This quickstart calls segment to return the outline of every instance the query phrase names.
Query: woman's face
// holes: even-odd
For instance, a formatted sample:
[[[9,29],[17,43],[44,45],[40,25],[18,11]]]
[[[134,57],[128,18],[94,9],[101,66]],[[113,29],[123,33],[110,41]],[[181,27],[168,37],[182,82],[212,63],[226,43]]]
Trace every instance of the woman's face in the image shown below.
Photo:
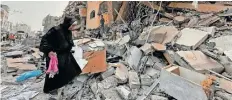
[[[77,21],[75,21],[68,29],[68,30],[73,31],[76,29],[77,25]]]

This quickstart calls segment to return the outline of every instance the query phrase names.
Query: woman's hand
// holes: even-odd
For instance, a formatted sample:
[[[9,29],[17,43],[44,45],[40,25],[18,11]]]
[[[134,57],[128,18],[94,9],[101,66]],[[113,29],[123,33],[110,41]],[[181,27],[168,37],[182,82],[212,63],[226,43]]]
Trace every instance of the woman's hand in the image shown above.
[[[49,53],[49,57],[58,55],[54,52],[52,51],[50,52]]]

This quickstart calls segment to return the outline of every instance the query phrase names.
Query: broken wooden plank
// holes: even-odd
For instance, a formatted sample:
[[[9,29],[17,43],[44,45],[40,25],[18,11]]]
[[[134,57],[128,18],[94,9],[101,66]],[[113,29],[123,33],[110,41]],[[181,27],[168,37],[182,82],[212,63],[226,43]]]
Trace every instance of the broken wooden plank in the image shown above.
[[[195,6],[191,4],[193,3],[183,3],[171,2],[168,6],[168,7],[175,8],[189,9],[194,10],[201,12],[210,12],[208,13],[214,12],[218,12],[226,10],[228,8],[232,8],[232,6],[226,6],[211,4],[198,4],[198,7],[197,8],[193,7]]]
[[[82,71],[82,73],[96,73],[103,72],[107,70],[106,55],[106,51],[105,49],[103,50],[97,51],[85,52],[84,55],[84,60],[85,58],[88,62]]]

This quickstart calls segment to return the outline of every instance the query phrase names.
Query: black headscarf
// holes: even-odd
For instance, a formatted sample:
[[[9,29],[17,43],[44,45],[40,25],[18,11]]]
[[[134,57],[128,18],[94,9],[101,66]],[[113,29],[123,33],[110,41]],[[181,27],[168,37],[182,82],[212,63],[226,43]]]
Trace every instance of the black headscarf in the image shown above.
[[[63,24],[60,25],[64,28],[62,29],[68,29],[75,21],[75,19],[71,17],[67,16],[65,16],[64,19]]]

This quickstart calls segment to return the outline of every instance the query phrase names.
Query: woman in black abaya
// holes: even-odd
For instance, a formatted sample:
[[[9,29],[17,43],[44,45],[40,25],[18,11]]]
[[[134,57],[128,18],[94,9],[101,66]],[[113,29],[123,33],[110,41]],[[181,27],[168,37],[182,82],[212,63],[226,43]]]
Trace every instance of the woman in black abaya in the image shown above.
[[[71,52],[71,50],[74,45],[72,38],[72,34],[69,28],[72,24],[74,21],[73,19],[69,17],[65,17],[63,23],[58,26],[52,27],[42,38],[39,50],[44,53],[46,60],[46,66],[48,69],[50,59],[49,56],[50,55],[55,55],[56,53],[58,60],[58,68],[59,72],[53,78],[49,78],[49,75],[46,75],[44,87],[43,91],[45,92],[43,93],[49,93],[49,92],[60,88],[64,86],[73,80],[75,76],[79,75],[81,73],[81,69],[80,69]]]

